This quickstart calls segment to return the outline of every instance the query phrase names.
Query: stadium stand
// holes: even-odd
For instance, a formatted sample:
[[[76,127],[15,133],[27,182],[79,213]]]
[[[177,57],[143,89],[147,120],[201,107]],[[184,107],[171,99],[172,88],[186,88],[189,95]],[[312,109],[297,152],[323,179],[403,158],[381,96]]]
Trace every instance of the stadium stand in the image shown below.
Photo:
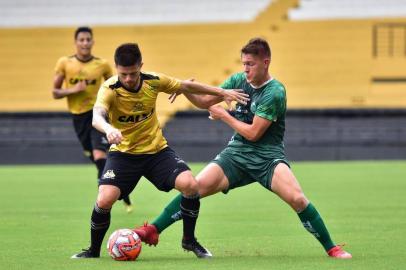
[[[98,25],[146,25],[190,23],[247,22],[253,20],[259,11],[264,9],[272,1],[268,0],[257,0],[253,1],[239,0],[207,0],[203,1],[197,0],[174,0],[170,1],[152,0],[105,0],[101,1],[95,0],[77,0],[63,1],[41,0],[34,1],[30,0],[16,0],[12,1],[0,1],[0,15],[2,19],[0,22],[0,27],[37,27],[49,26],[53,27],[57,26]]]
[[[356,19],[375,18],[406,17],[406,0],[387,0],[384,2],[380,0],[365,0],[361,1],[343,0],[339,1],[335,0],[300,0],[298,6],[289,10],[288,14],[289,20],[321,20],[344,19]]]
[[[297,5],[299,1],[275,1],[265,9],[251,22],[227,23],[202,23],[167,25],[102,26],[95,27],[95,54],[107,58],[112,63],[112,53],[118,44],[128,41],[138,41],[144,53],[145,70],[156,70],[182,78],[194,78],[207,83],[218,84],[231,73],[240,70],[238,50],[251,36],[263,36],[270,40],[274,54],[271,69],[272,74],[287,85],[289,92],[289,108],[331,108],[386,107],[393,108],[406,106],[406,98],[401,89],[403,85],[401,80],[394,83],[381,80],[377,83],[375,78],[404,78],[403,71],[406,67],[406,58],[404,53],[405,41],[403,34],[406,18],[390,19],[291,21],[286,19],[288,10]],[[1,89],[16,89],[0,92],[0,111],[65,111],[64,101],[53,101],[50,96],[51,80],[56,59],[60,56],[72,53],[72,35],[73,27],[61,28],[39,27],[41,28],[0,28],[0,73],[2,77],[0,84]],[[401,25],[395,30],[393,40],[383,31],[389,31],[380,26],[376,41],[374,37],[374,29],[383,23]],[[380,51],[394,48],[403,53],[399,55],[374,57],[374,45]],[[169,107],[166,99],[163,95],[158,105],[165,111],[175,107]],[[182,100],[178,101],[180,109],[189,108]],[[23,68],[24,79],[20,79]],[[14,85],[18,81],[18,90]]]
[[[398,116],[386,126],[385,121],[378,121],[385,133],[404,135],[403,131],[391,131],[406,105],[406,38],[406,16],[394,17],[387,13],[375,14],[376,10],[393,10],[390,6],[395,6],[399,12],[406,9],[404,1],[387,1],[384,8],[376,0],[358,1],[300,1],[296,0],[250,1],[237,2],[229,0],[216,1],[217,7],[212,0],[196,4],[191,1],[185,6],[167,14],[170,7],[164,7],[165,1],[148,1],[149,7],[158,3],[160,8],[139,8],[142,14],[132,17],[132,23],[124,20],[133,1],[126,0],[126,13],[116,7],[108,9],[102,7],[103,3],[111,3],[116,1],[71,1],[68,5],[59,7],[71,15],[78,14],[78,18],[66,19],[59,11],[60,22],[55,16],[56,2],[47,0],[35,1],[0,1],[1,26],[0,31],[0,108],[3,120],[13,114],[14,119],[23,112],[53,112],[61,117],[62,122],[67,120],[58,113],[66,111],[65,100],[53,100],[50,93],[54,66],[58,56],[71,54],[73,50],[73,31],[77,25],[86,24],[94,27],[96,45],[93,53],[106,58],[112,63],[112,54],[118,44],[130,41],[138,42],[143,52],[145,64],[143,69],[158,71],[184,79],[192,78],[211,84],[218,84],[230,74],[240,70],[239,49],[252,36],[262,36],[270,41],[273,53],[271,73],[288,87],[288,108],[296,110],[312,110],[336,124],[341,119],[319,111],[335,112],[339,109],[359,112],[365,110],[373,115],[373,109],[378,108],[377,114],[383,118],[382,113],[395,110]],[[371,7],[373,16],[358,16],[356,12],[350,18],[336,17],[332,11],[329,18],[294,18],[297,13],[318,8],[331,9],[333,4],[337,4],[336,12],[345,10],[352,6],[355,12],[364,4],[365,10]],[[161,95],[158,101],[158,111],[161,123],[166,123],[175,112],[194,108],[183,98],[178,98],[175,104],[169,104],[166,95]],[[81,11],[73,12],[79,5],[95,6],[95,11],[85,15]],[[393,141],[383,143],[404,147],[404,143],[395,136],[389,136]],[[342,144],[342,140],[330,141],[327,145],[321,138],[320,147],[337,144]],[[399,153],[388,151],[388,158],[399,157]],[[313,123],[310,119],[306,123],[317,130],[317,121]],[[107,16],[104,12],[119,12],[120,16]],[[221,132],[218,138],[224,144],[226,134]],[[353,134],[366,138],[360,133],[362,129],[354,129]],[[309,147],[317,148],[311,141],[305,141]],[[330,154],[331,158],[343,158],[338,154]],[[186,2],[170,1],[171,6]],[[216,10],[202,15],[202,10]],[[327,135],[334,131],[321,130]],[[114,23],[106,20],[116,18]],[[146,14],[148,19],[139,19]],[[177,10],[183,10],[180,16]],[[292,126],[288,133],[294,131]],[[181,121],[186,121],[183,115]]]

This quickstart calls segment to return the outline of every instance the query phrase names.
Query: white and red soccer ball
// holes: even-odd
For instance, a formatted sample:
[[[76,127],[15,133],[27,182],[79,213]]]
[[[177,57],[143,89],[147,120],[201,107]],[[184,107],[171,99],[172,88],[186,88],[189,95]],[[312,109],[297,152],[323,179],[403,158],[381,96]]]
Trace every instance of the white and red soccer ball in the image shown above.
[[[107,247],[108,251],[110,255],[114,260],[123,261],[131,261],[136,260],[139,255],[141,251],[141,240],[137,234],[133,231],[129,229],[118,229],[112,233],[108,240]]]

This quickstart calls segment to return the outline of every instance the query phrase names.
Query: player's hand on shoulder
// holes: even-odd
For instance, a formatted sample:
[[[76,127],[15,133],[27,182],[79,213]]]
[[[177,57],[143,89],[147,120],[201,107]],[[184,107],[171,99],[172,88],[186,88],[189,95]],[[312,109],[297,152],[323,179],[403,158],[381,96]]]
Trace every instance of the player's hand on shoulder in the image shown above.
[[[106,136],[110,144],[120,144],[123,138],[123,137],[120,131],[117,129],[113,127],[111,127],[106,130]]]
[[[246,105],[249,100],[249,95],[243,92],[243,90],[239,89],[233,89],[231,90],[224,90],[223,93],[223,98],[230,110],[231,108],[231,104],[233,101],[237,101],[239,103]]]

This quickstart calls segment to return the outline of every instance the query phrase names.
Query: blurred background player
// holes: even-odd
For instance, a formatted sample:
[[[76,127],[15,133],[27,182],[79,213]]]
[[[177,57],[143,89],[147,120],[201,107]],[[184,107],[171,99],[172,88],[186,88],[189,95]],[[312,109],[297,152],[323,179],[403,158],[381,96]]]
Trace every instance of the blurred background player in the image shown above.
[[[243,89],[245,93],[249,94],[250,100],[249,104],[237,104],[234,116],[230,115],[221,105],[213,105],[223,100],[219,97],[196,95],[183,93],[196,107],[209,109],[211,120],[221,120],[234,129],[235,133],[226,148],[200,172],[196,178],[199,183],[199,193],[202,198],[219,192],[227,193],[229,190],[257,182],[280,197],[284,201],[297,213],[305,229],[315,236],[330,257],[345,259],[352,258],[351,254],[343,250],[340,245],[334,244],[320,215],[314,206],[305,196],[298,182],[290,169],[290,166],[285,156],[283,140],[285,128],[286,102],[286,91],[284,86],[269,74],[268,70],[271,60],[271,50],[266,40],[259,38],[253,38],[241,49],[241,60],[244,68],[243,72],[237,73],[228,78],[221,86],[225,89]],[[142,240],[149,244],[156,245],[161,232],[177,220],[183,217],[179,207],[179,196],[170,202],[158,218],[157,217],[151,224],[147,224],[134,230]]]
[[[91,217],[91,246],[79,253],[72,256],[72,258],[95,258],[100,257],[100,249],[105,235],[110,225],[111,209],[116,200],[129,195],[136,186],[142,176],[146,177],[158,190],[167,192],[175,188],[181,192],[179,207],[183,217],[183,230],[182,247],[186,250],[194,252],[198,257],[204,258],[211,257],[211,253],[197,242],[194,234],[200,206],[200,197],[198,193],[198,185],[189,167],[168,145],[162,133],[156,111],[156,100],[159,93],[164,92],[170,94],[180,91],[214,95],[230,100],[246,102],[245,94],[234,91],[225,91],[221,88],[209,86],[189,81],[182,81],[162,74],[141,72],[143,64],[141,53],[137,44],[133,43],[126,43],[116,49],[114,58],[118,75],[111,78],[105,82],[98,93],[97,100],[93,110],[93,125],[100,131],[106,134],[108,140],[112,145],[109,151],[106,164],[102,176],[99,180],[99,192]]]
[[[96,165],[98,173],[96,177],[100,178],[106,162],[106,152],[109,147],[109,144],[104,134],[92,127],[92,109],[97,97],[97,93],[102,82],[113,75],[112,68],[106,60],[96,57],[92,55],[92,49],[94,42],[92,29],[88,27],[80,27],[75,30],[74,37],[76,52],[74,55],[61,57],[57,62],[55,69],[54,86],[52,93],[55,99],[67,98],[68,108],[72,116],[75,131],[84,150],[84,154]],[[130,213],[133,209],[129,196],[122,198],[127,212]],[[65,84],[65,88],[61,87]]]

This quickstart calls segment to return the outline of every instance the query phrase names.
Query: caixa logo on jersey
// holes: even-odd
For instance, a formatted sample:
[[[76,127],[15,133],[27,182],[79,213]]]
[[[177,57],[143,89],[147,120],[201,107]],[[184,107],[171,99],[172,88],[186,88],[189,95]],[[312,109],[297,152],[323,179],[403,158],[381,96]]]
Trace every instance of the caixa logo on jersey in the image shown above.
[[[86,83],[86,85],[96,85],[97,81],[96,79],[91,80],[89,79],[83,79],[75,78],[71,78],[69,81],[70,84],[74,85],[78,83],[78,82],[85,81]]]
[[[118,121],[122,123],[127,123],[131,122],[132,123],[136,123],[141,122],[149,118],[153,115],[154,111],[154,109],[153,109],[148,113],[141,114],[135,115],[129,115],[120,116],[118,117]]]

